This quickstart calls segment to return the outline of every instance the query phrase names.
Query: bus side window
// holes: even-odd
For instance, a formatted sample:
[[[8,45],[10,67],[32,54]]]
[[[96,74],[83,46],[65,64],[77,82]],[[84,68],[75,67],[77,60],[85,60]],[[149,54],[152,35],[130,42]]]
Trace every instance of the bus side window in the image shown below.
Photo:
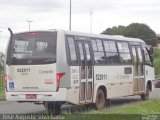
[[[149,54],[146,49],[143,49],[145,58],[145,65],[147,65],[152,66],[152,65]]]
[[[131,64],[131,57],[128,44],[127,42],[117,42],[118,50],[119,50],[119,54],[120,58],[118,59],[120,59],[120,63],[123,64]]]
[[[66,55],[69,57],[71,65],[77,65],[78,64],[77,59],[76,50],[74,41],[73,37],[67,37],[68,49],[69,47],[68,51],[69,49],[69,55]]]
[[[115,41],[111,41],[105,40],[103,41],[105,50],[107,64],[119,64],[118,54],[116,46]]]
[[[98,39],[96,40],[91,40],[94,54],[94,58],[95,64],[105,64],[105,57],[103,47],[102,40]]]

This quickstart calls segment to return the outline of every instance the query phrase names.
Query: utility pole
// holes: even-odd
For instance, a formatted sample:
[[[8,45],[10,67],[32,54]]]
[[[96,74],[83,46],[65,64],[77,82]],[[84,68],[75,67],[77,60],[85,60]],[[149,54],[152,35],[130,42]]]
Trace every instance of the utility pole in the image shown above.
[[[1,37],[1,33],[4,32],[0,30],[0,39]]]
[[[71,7],[72,3],[71,5],[71,0],[70,1],[70,3],[69,7],[70,5],[69,14],[69,29],[71,32]]]
[[[92,34],[92,17],[93,13],[92,9],[90,9],[90,31]]]
[[[29,26],[28,25],[29,28],[29,32],[30,30],[30,23],[34,21],[28,20],[27,21]]]

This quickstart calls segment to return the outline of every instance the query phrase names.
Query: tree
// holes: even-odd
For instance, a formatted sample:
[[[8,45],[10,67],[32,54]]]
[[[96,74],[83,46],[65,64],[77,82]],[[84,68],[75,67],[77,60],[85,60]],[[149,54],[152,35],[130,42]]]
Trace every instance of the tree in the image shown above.
[[[0,53],[0,70],[3,70],[4,68],[4,55],[1,51]]]
[[[106,30],[102,32],[102,34],[115,35],[122,35],[126,37],[139,38],[145,41],[146,43],[146,44],[154,46],[156,46],[157,42],[157,38],[156,34],[148,25],[144,24],[137,23],[133,23],[129,25],[125,27],[126,26],[119,26],[117,27],[115,26],[111,28],[107,28]]]
[[[117,28],[117,26],[111,27],[113,28],[107,28],[104,32],[103,30],[102,34],[115,35],[124,35],[125,31],[125,28],[127,27],[119,25]]]

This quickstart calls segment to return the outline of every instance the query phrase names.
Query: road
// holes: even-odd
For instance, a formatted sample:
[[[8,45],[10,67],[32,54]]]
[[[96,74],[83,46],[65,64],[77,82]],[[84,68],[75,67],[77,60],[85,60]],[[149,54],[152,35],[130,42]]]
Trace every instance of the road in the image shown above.
[[[3,114],[20,114],[35,113],[42,113],[46,110],[45,109],[43,105],[36,105],[32,103],[21,103],[6,101],[1,101],[0,104],[0,113]],[[109,105],[118,105],[127,104],[135,102],[140,101],[140,97],[138,96],[133,96],[131,97],[123,97],[115,99],[110,100]],[[150,99],[154,99],[159,98],[160,100],[160,88],[156,88],[150,95]],[[67,110],[68,109],[67,107],[69,106],[65,105],[67,106],[63,106],[63,110]],[[78,111],[79,108],[74,107],[72,108],[77,109],[76,111]]]

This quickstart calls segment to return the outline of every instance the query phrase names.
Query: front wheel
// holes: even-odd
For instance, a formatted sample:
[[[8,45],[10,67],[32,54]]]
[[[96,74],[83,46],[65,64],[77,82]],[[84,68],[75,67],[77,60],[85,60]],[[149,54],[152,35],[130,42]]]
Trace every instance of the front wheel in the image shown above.
[[[149,98],[150,90],[149,89],[149,85],[147,85],[146,88],[146,92],[145,93],[141,95],[141,99],[144,100],[148,100]]]
[[[97,109],[100,110],[105,108],[106,104],[106,99],[104,93],[102,89],[98,89],[96,97],[96,101],[95,104]]]
[[[47,110],[49,114],[52,114],[57,115],[61,113],[61,104],[58,102],[50,102],[46,101],[48,102],[44,102],[44,106]]]

